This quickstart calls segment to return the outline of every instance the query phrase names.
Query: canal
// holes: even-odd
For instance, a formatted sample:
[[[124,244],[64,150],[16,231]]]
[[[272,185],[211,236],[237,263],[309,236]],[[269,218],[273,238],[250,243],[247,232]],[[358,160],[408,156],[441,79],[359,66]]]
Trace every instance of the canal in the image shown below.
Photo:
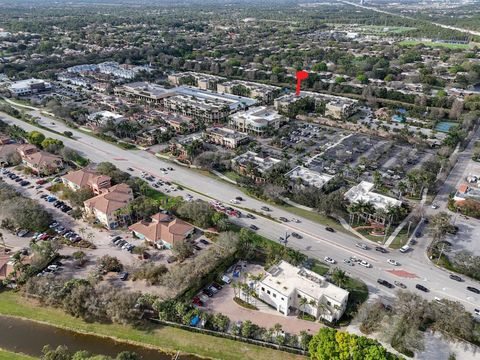
[[[164,353],[160,351],[141,346],[116,341],[112,339],[97,336],[78,333],[31,321],[15,318],[0,316],[0,348],[13,352],[18,352],[37,357],[41,357],[43,346],[47,344],[54,348],[60,345],[65,345],[72,353],[78,351],[85,350],[94,355],[104,355],[115,357],[119,352],[126,351],[134,352],[141,356],[142,360],[169,360],[176,358],[170,354]],[[178,360],[199,360],[200,358],[189,355],[178,356]]]

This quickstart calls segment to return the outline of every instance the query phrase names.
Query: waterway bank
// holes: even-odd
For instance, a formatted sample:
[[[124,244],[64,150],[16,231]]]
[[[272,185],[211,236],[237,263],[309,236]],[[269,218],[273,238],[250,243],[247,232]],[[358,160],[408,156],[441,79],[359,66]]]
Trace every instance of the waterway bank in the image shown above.
[[[0,315],[11,316],[31,320],[66,330],[97,336],[101,339],[108,338],[113,340],[158,350],[168,353],[180,351],[184,354],[194,354],[201,357],[219,359],[271,360],[273,358],[279,358],[287,360],[294,359],[304,359],[304,357],[271,349],[230,340],[206,335],[166,326],[160,326],[149,324],[141,329],[115,324],[87,323],[79,319],[70,316],[57,309],[39,306],[35,301],[21,297],[18,293],[10,292],[2,292],[0,296]],[[196,359],[187,355],[186,356],[181,359]]]

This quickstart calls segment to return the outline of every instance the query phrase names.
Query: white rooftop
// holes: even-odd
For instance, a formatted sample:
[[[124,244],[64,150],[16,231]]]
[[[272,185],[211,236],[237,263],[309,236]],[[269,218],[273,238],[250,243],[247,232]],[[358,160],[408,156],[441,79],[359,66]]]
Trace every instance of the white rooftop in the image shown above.
[[[269,269],[265,278],[261,281],[266,285],[285,295],[291,294],[294,290],[302,292],[316,299],[319,299],[323,296],[328,297],[338,302],[342,302],[348,297],[349,292],[328,282],[324,277],[319,275],[312,271],[302,268],[296,267],[282,260],[278,265],[276,265]]]
[[[317,188],[321,188],[329,181],[334,177],[328,174],[321,173],[301,166],[297,166],[286,174],[286,176],[293,180],[297,179],[301,179],[305,183],[310,186],[313,186]]]
[[[396,199],[391,197],[376,193],[372,191],[374,184],[366,181],[362,181],[357,185],[349,189],[344,195],[346,199],[352,203],[355,203],[360,201],[369,202],[377,209],[387,209],[389,206],[394,207],[402,205],[402,201]]]

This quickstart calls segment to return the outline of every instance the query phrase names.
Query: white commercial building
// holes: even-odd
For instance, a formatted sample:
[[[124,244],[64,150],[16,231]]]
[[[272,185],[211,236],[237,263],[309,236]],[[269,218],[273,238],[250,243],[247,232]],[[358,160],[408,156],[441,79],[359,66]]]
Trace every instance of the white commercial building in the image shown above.
[[[259,299],[276,308],[278,312],[288,315],[296,309],[311,315],[317,319],[322,318],[330,322],[334,322],[339,320],[345,311],[347,304],[349,292],[328,282],[325,278],[307,269],[296,267],[282,260],[279,264],[270,268],[265,276],[257,285],[256,291]]]
[[[21,96],[25,95],[29,95],[43,91],[50,90],[51,88],[51,84],[43,80],[37,79],[32,78],[32,79],[23,80],[14,82],[9,86],[9,91],[14,95]]]
[[[269,129],[274,130],[279,128],[282,122],[286,120],[286,119],[271,107],[263,106],[258,107],[253,107],[245,111],[239,112],[231,116],[231,125],[235,127],[236,130],[260,136],[265,134]]]
[[[286,177],[295,182],[300,182],[301,185],[308,186],[312,186],[320,189],[329,181],[333,178],[333,176],[315,171],[301,166],[298,166],[285,174]]]
[[[394,198],[373,192],[374,184],[366,181],[362,181],[357,185],[351,188],[345,193],[344,197],[351,203],[356,203],[361,201],[370,203],[377,209],[386,209],[389,207],[397,207],[402,205],[402,201],[398,200]]]
[[[114,123],[116,125],[123,121],[125,121],[125,119],[122,115],[108,111],[100,111],[89,115],[88,118],[90,121],[96,123],[96,124],[105,125],[110,121]]]

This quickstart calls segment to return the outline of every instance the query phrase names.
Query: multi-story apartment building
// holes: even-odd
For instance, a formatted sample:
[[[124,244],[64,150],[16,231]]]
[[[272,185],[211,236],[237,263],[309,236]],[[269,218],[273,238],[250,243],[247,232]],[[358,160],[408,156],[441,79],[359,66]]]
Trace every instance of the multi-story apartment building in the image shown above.
[[[218,76],[213,75],[194,72],[182,72],[168,75],[168,81],[173,85],[177,86],[184,85],[188,85],[195,86],[203,90],[210,90],[215,91],[219,83],[226,80],[225,78]]]
[[[38,93],[44,91],[50,90],[52,87],[50,83],[43,80],[31,78],[31,79],[24,80],[13,82],[8,88],[8,89],[12,95],[20,96],[24,96],[33,94]]]
[[[205,130],[204,135],[206,141],[226,147],[232,149],[236,148],[240,145],[247,143],[249,139],[248,135],[225,127],[212,127]]]
[[[114,89],[115,95],[127,98],[139,102],[143,102],[147,103],[151,105],[158,106],[162,107],[164,99],[175,94],[174,89],[167,89],[159,85],[154,84],[146,82],[134,82],[117,87]]]
[[[237,95],[242,95],[250,97],[259,100],[260,103],[265,104],[271,104],[274,99],[280,94],[282,88],[274,86],[258,83],[239,80],[230,81],[217,84],[217,92],[221,93],[225,93]]]

